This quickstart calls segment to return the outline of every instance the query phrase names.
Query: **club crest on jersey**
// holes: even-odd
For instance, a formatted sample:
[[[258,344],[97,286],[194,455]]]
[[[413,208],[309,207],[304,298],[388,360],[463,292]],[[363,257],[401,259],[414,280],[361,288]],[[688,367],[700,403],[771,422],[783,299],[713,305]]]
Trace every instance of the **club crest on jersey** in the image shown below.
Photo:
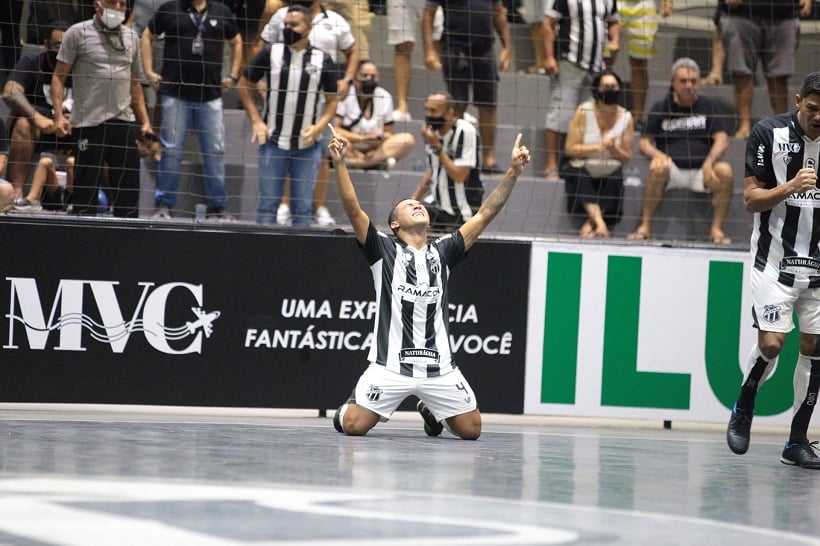
[[[406,266],[412,262],[413,260],[413,256],[411,252],[409,251],[403,251],[399,257],[399,258],[403,265]]]
[[[769,304],[764,306],[762,316],[763,320],[769,323],[775,323],[780,320],[781,314],[781,304]]]
[[[380,398],[384,391],[379,387],[371,384],[367,390],[366,395],[369,401],[373,402],[377,402]]]
[[[426,254],[426,259],[429,264],[430,270],[433,274],[438,275],[441,270],[441,264],[438,255],[430,250],[428,250]]]

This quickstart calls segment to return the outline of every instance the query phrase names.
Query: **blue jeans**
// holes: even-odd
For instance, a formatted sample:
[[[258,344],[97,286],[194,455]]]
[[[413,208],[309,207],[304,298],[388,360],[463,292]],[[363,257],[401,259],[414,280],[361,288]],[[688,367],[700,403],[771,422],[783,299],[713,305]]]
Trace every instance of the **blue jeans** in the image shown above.
[[[293,225],[310,225],[313,217],[312,198],[321,155],[321,147],[318,142],[306,149],[284,150],[269,142],[259,146],[259,155],[258,168],[260,176],[260,189],[257,222],[263,224],[274,224],[276,220],[276,213],[281,201],[286,175],[290,173],[291,183],[291,213]]]
[[[187,101],[161,95],[162,117],[160,134],[163,150],[158,169],[155,196],[156,204],[173,207],[177,198],[176,194],[183,153],[189,128],[197,132],[202,158],[204,186],[208,207],[212,209],[224,207],[227,201],[225,186],[224,139],[224,126],[222,98],[206,102]]]

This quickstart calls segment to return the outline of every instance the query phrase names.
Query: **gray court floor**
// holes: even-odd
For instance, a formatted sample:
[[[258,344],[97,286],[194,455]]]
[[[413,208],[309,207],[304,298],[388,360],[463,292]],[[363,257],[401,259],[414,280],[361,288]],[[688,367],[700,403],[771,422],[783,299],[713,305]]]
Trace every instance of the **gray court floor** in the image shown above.
[[[765,545],[820,544],[820,472],[789,467],[778,462],[785,431],[771,428],[754,432],[750,452],[740,458],[727,451],[722,427],[675,426],[666,431],[660,422],[605,426],[584,421],[486,416],[483,436],[475,442],[425,437],[419,416],[404,413],[360,439],[339,435],[319,412],[66,406],[7,406],[0,406],[0,545],[206,545],[496,545],[543,544],[646,545]]]

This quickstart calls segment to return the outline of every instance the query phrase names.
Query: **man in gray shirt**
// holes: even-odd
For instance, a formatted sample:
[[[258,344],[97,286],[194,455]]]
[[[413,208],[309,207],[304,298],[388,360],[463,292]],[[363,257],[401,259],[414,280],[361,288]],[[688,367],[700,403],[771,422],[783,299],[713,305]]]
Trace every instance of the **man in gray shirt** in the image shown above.
[[[76,162],[74,180],[74,214],[96,214],[99,187],[105,186],[103,164],[107,165],[109,197],[115,217],[137,217],[139,194],[139,153],[136,140],[151,141],[157,138],[151,127],[139,78],[140,59],[139,48],[140,39],[136,32],[122,25],[125,19],[126,0],[95,0],[95,17],[71,26],[65,33],[52,80],[51,96],[53,103],[58,137],[72,132],[76,140]],[[75,101],[70,121],[62,112],[63,87],[68,74],[72,75]]]

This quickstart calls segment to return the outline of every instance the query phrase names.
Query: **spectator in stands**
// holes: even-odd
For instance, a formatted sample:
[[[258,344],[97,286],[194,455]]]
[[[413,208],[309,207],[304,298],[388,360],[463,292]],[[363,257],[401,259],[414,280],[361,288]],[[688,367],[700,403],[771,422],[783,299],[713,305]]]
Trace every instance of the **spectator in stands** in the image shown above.
[[[470,100],[471,87],[473,102],[477,107],[482,156],[481,171],[488,174],[500,174],[504,171],[498,166],[495,158],[496,118],[498,83],[498,70],[507,71],[512,58],[512,44],[505,10],[500,0],[429,0],[422,17],[422,29],[426,67],[432,71],[443,70],[443,76],[448,90],[455,101],[452,105],[457,117],[462,117]],[[444,16],[444,29],[441,39],[441,57],[434,46],[433,23],[437,6],[442,8]],[[493,47],[493,28],[499,36],[502,46],[497,66]]]
[[[146,78],[154,88],[159,90],[162,113],[160,136],[163,150],[159,163],[155,196],[156,212],[154,217],[171,218],[170,211],[175,204],[182,157],[189,129],[196,131],[201,151],[205,194],[207,198],[207,216],[222,219],[227,201],[224,158],[225,140],[222,94],[239,80],[243,51],[243,44],[232,13],[227,6],[214,0],[170,0],[159,7],[142,34],[142,60]],[[157,74],[153,68],[153,42],[158,35],[164,35],[165,43],[161,74]],[[223,53],[226,44],[230,45],[231,63],[227,78],[222,79]]]
[[[9,151],[8,178],[15,190],[15,199],[20,201],[18,205],[25,207],[23,195],[24,186],[28,178],[31,161],[38,144],[48,147],[56,145],[57,138],[55,134],[56,128],[49,90],[53,73],[57,62],[57,54],[68,26],[65,22],[52,23],[51,31],[44,42],[45,51],[22,57],[9,76],[3,88],[3,99],[9,107],[11,115],[9,126],[10,138]],[[71,79],[67,78],[63,106],[67,113],[72,108],[71,87]]]
[[[228,5],[235,16],[240,35],[243,42],[242,70],[246,66],[252,56],[260,35],[263,24],[269,20],[272,14],[283,6],[284,2],[280,0],[222,0],[224,4]]]
[[[66,28],[80,21],[93,16],[93,7],[90,2],[77,2],[73,0],[31,0],[28,4],[25,41],[30,44],[42,44],[49,36],[54,21],[61,21],[66,23]]]
[[[452,96],[444,92],[429,94],[425,103],[425,125],[422,129],[422,136],[426,144],[427,166],[412,199],[424,201],[430,216],[431,228],[437,230],[456,229],[472,217],[481,205],[484,190],[480,176],[479,138],[474,126],[460,117],[456,112]]]
[[[566,139],[566,159],[561,169],[561,177],[565,180],[568,213],[584,216],[584,221],[579,233],[582,238],[609,238],[610,227],[620,221],[622,215],[623,195],[623,167],[631,160],[634,133],[632,114],[619,104],[622,87],[621,78],[613,72],[607,70],[593,78],[592,85],[593,100],[582,103],[577,109],[570,123]]]
[[[0,3],[0,56],[0,64],[2,64],[3,74],[5,78],[15,65],[19,59],[22,46],[20,31],[20,24],[25,2],[22,0],[7,0]]]
[[[23,204],[15,203],[14,207],[17,212],[38,212],[42,210],[59,211],[66,210],[68,206],[73,200],[73,172],[74,158],[61,149],[58,156],[58,150],[50,151],[45,151],[41,153],[33,175],[31,187]]]
[[[327,9],[318,0],[300,2],[302,6],[310,11],[312,22],[312,29],[308,40],[312,46],[329,53],[334,63],[339,66],[339,50],[345,55],[346,63],[342,78],[336,83],[340,98],[346,97],[354,79],[361,58],[356,40],[347,21],[337,12]],[[321,155],[313,197],[313,208],[316,224],[323,226],[332,225],[336,223],[325,205],[329,186],[329,164],[325,159],[327,151],[326,146],[320,142]],[[283,24],[288,8],[282,8],[276,11],[264,28],[260,37],[263,42],[269,44],[283,41]],[[289,205],[289,184],[286,184],[285,194],[278,212],[278,224],[289,224],[291,213]],[[293,5],[300,5],[299,1]]]
[[[373,14],[370,9],[368,0],[324,0],[324,4],[329,8],[337,12],[348,22],[356,42],[360,58],[365,60],[370,59],[369,38]],[[301,0],[291,0],[291,3],[299,3]]]
[[[642,241],[651,237],[653,218],[667,188],[685,188],[695,192],[710,192],[713,217],[709,238],[713,244],[730,244],[731,240],[725,236],[723,229],[732,195],[733,173],[731,164],[720,160],[730,143],[724,118],[717,100],[697,94],[701,68],[691,58],[680,58],[673,63],[671,71],[671,92],[663,99],[655,103],[650,112],[645,134],[640,137],[639,150],[651,159],[649,176],[645,190],[640,224],[628,238]]]
[[[529,27],[530,41],[534,57],[534,63],[527,68],[526,71],[518,71],[522,73],[545,75],[546,71],[544,64],[544,54],[545,50],[544,39],[544,31],[542,20],[545,9],[544,0],[526,0],[518,10],[524,14],[524,18]]]
[[[64,136],[73,131],[77,143],[75,147],[74,194],[73,213],[78,214],[96,214],[99,189],[105,179],[103,165],[107,165],[109,197],[115,217],[137,217],[139,212],[139,151],[136,145],[137,139],[155,136],[149,120],[139,76],[139,36],[125,25],[126,0],[96,0],[94,18],[71,26],[64,35],[51,84],[51,94],[57,136]],[[64,90],[69,73],[72,77],[74,100],[70,123],[63,110]]]
[[[721,38],[720,21],[721,10],[719,4],[715,10],[713,20],[715,27],[712,38],[711,63],[711,67],[710,71],[701,81],[701,85],[721,85],[723,82],[723,74],[726,56],[726,52]]]
[[[425,0],[387,0],[388,37],[387,43],[394,46],[394,73],[396,104],[396,109],[393,113],[394,121],[410,121],[412,117],[409,111],[408,99],[410,86],[411,72],[411,57],[416,37],[416,31],[419,26],[424,8]],[[439,5],[436,10],[433,22],[433,34],[434,48],[440,55],[440,41],[443,30],[443,13]]]
[[[642,130],[645,111],[645,104],[649,80],[648,75],[648,60],[656,54],[655,37],[658,27],[658,11],[655,0],[618,0],[618,12],[621,29],[626,38],[626,47],[628,55],[630,68],[630,92],[632,100],[632,111],[637,118],[636,125]],[[672,0],[660,0],[660,15],[665,18],[672,13]]]
[[[337,104],[337,86],[336,73],[331,56],[309,44],[309,37],[312,26],[310,13],[305,7],[293,5],[289,8],[284,20],[283,41],[266,46],[254,57],[240,79],[238,90],[240,99],[252,124],[252,141],[260,144],[259,155],[260,193],[257,222],[265,224],[274,224],[284,188],[285,176],[290,175],[291,180],[293,225],[310,225],[312,217],[312,198],[321,151],[319,142],[322,132],[333,119]],[[261,115],[249,88],[265,76],[270,83],[265,113]],[[323,93],[325,99],[324,106],[319,99]],[[301,82],[298,87],[288,82]]]
[[[799,32],[799,16],[810,14],[812,7],[812,0],[720,0],[720,6],[723,10],[720,19],[721,36],[726,50],[732,52],[728,59],[728,70],[732,75],[738,119],[735,138],[747,138],[752,126],[753,78],[758,59],[762,62],[763,73],[766,78],[771,106],[775,114],[785,113],[789,107],[788,80],[795,70],[795,61]]]
[[[559,181],[559,149],[578,104],[590,98],[592,77],[604,69],[604,47],[606,47],[613,62],[620,48],[620,28],[617,17],[615,0],[580,0],[572,10],[567,0],[548,0],[542,24],[544,29],[544,67],[546,73],[553,76],[550,88],[550,107],[546,120],[546,164],[543,174],[550,181]]]
[[[6,170],[8,154],[9,150],[6,129],[4,123],[0,123],[0,212],[4,212],[10,207],[13,202],[15,193],[12,184],[3,178]]]
[[[393,102],[390,93],[379,85],[379,74],[377,66],[372,61],[364,61],[360,63],[356,79],[347,96],[338,104],[334,126],[337,133],[347,138],[351,145],[346,161],[350,167],[366,169],[381,166],[392,168],[396,161],[404,157],[412,150],[415,141],[413,135],[406,132],[394,133],[393,110]]]

